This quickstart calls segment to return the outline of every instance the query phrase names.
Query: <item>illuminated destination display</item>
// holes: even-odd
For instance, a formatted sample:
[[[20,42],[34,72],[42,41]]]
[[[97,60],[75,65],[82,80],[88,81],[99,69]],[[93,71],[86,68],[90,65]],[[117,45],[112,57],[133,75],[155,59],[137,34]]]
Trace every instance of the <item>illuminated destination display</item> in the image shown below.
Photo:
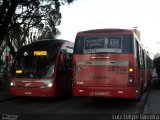
[[[34,51],[34,56],[47,56],[47,51]]]
[[[95,36],[91,37],[87,37],[85,38],[84,49],[83,47],[84,53],[91,53],[106,52],[114,52],[121,53],[122,51],[122,47],[123,37],[121,36]]]

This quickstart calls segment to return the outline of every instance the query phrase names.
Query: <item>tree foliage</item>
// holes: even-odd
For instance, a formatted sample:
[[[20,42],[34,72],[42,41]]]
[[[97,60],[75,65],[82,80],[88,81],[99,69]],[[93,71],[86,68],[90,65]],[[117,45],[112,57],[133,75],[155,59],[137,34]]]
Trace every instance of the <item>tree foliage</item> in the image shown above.
[[[12,47],[13,42],[17,49],[21,48],[22,45],[25,44],[27,39],[31,42],[36,38],[34,37],[41,39],[42,37],[45,38],[54,38],[57,34],[61,33],[55,28],[60,24],[61,20],[60,6],[65,4],[67,3],[71,3],[75,0],[0,0],[0,46],[2,47],[3,40],[5,43],[11,47]]]

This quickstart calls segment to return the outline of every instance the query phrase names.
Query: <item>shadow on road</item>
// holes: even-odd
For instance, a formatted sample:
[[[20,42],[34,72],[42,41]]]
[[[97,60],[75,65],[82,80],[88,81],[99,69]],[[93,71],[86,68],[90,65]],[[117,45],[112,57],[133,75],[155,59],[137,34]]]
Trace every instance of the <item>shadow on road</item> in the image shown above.
[[[156,79],[155,77],[151,84],[151,89],[160,89],[160,78],[156,77]]]

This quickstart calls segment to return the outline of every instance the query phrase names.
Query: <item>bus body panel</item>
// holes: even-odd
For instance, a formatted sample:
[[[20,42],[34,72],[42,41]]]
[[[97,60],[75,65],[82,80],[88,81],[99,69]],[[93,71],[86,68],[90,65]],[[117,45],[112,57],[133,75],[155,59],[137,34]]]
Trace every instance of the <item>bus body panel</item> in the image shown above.
[[[115,87],[110,86],[109,88],[109,86],[105,87],[107,86],[103,87],[96,87],[98,86],[92,87],[76,86],[74,87],[73,88],[73,95],[76,96],[83,96],[98,97],[103,97],[118,98],[127,98],[129,99],[134,98],[138,98],[140,94],[139,92],[135,92],[137,89],[133,87],[122,87],[118,86],[120,87],[114,86]]]
[[[59,72],[58,77],[57,75],[57,80],[55,80],[55,86],[56,86],[55,90],[56,92],[54,93],[58,94],[55,96],[68,96],[66,95],[71,96],[72,94],[72,71],[70,70],[66,71],[61,71],[62,73]]]
[[[84,81],[84,86],[95,86],[93,85],[100,86],[110,86],[114,85],[117,86],[119,85],[124,86],[128,85],[126,84],[128,81],[128,61],[85,61],[85,62],[83,61],[84,64],[88,63],[93,65],[79,65],[80,62],[76,63],[78,64],[76,68],[76,74],[77,82],[81,82]],[[118,63],[116,62],[120,63],[120,62],[124,64],[123,66],[117,65],[109,65],[110,63],[115,64],[115,62]],[[100,63],[103,65],[94,65],[98,63]],[[81,81],[78,81],[79,80]]]
[[[73,62],[75,66],[74,65],[75,74],[73,84],[73,96],[93,96],[110,97],[131,98],[137,98],[141,94],[140,93],[135,91],[140,91],[140,87],[139,76],[138,74],[140,70],[135,67],[136,66],[136,62],[134,57],[132,54],[128,55],[123,54],[117,55],[119,54],[99,54],[98,57],[95,53],[91,55],[74,55]],[[137,75],[134,80],[135,84],[135,87],[128,87],[129,73],[129,67],[132,67],[134,71],[134,75],[135,73]],[[91,65],[86,65],[88,64],[93,64]],[[83,61],[84,62],[79,62],[79,61]]]
[[[28,79],[24,78],[19,80],[19,79],[14,78],[10,79],[15,82],[14,83],[16,86],[10,88],[10,91],[12,95],[17,96],[25,96],[48,97],[54,97],[71,95],[72,93],[72,89],[71,79],[71,70],[70,73],[66,73],[62,75],[56,79],[55,80],[50,78],[48,79]],[[51,82],[53,82],[53,87],[49,88],[47,88],[44,86]]]
[[[11,94],[14,96],[27,96],[42,97],[51,97],[56,96],[55,92],[55,88],[54,87],[45,89],[43,88],[44,89],[34,88],[25,88],[21,87],[17,88],[14,87],[10,88]]]
[[[76,67],[75,65],[76,71],[75,75],[76,79],[76,82],[84,82],[83,85],[86,86],[95,86],[93,85],[100,86],[124,86],[124,87],[128,85],[128,75],[129,63],[131,63],[129,60],[131,57],[124,55],[114,55],[108,54],[107,56],[105,55],[101,55],[100,54],[101,58],[99,57],[97,60],[95,55],[83,55],[87,58],[88,58],[87,60],[79,57],[76,61]],[[103,59],[106,57],[108,59]],[[92,59],[93,58],[95,59]]]

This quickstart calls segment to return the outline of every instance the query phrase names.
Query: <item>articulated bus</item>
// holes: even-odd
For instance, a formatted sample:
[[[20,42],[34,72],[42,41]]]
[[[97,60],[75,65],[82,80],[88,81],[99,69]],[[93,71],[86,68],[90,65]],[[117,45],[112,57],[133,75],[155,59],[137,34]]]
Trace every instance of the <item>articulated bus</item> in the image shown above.
[[[140,41],[133,30],[125,29],[98,29],[94,30],[91,30],[79,32],[77,34],[74,47],[73,58],[73,77],[72,92],[73,96],[82,96],[103,97],[120,98],[135,99],[139,99],[144,90],[146,89],[151,79],[152,65],[152,61],[149,56],[142,46]]]
[[[56,97],[61,96],[72,95],[72,63],[73,47],[73,43],[68,41],[55,39],[56,40],[41,40],[25,46],[21,49],[18,51],[14,69],[10,84],[10,91],[12,95],[17,96],[25,96],[46,97]]]

